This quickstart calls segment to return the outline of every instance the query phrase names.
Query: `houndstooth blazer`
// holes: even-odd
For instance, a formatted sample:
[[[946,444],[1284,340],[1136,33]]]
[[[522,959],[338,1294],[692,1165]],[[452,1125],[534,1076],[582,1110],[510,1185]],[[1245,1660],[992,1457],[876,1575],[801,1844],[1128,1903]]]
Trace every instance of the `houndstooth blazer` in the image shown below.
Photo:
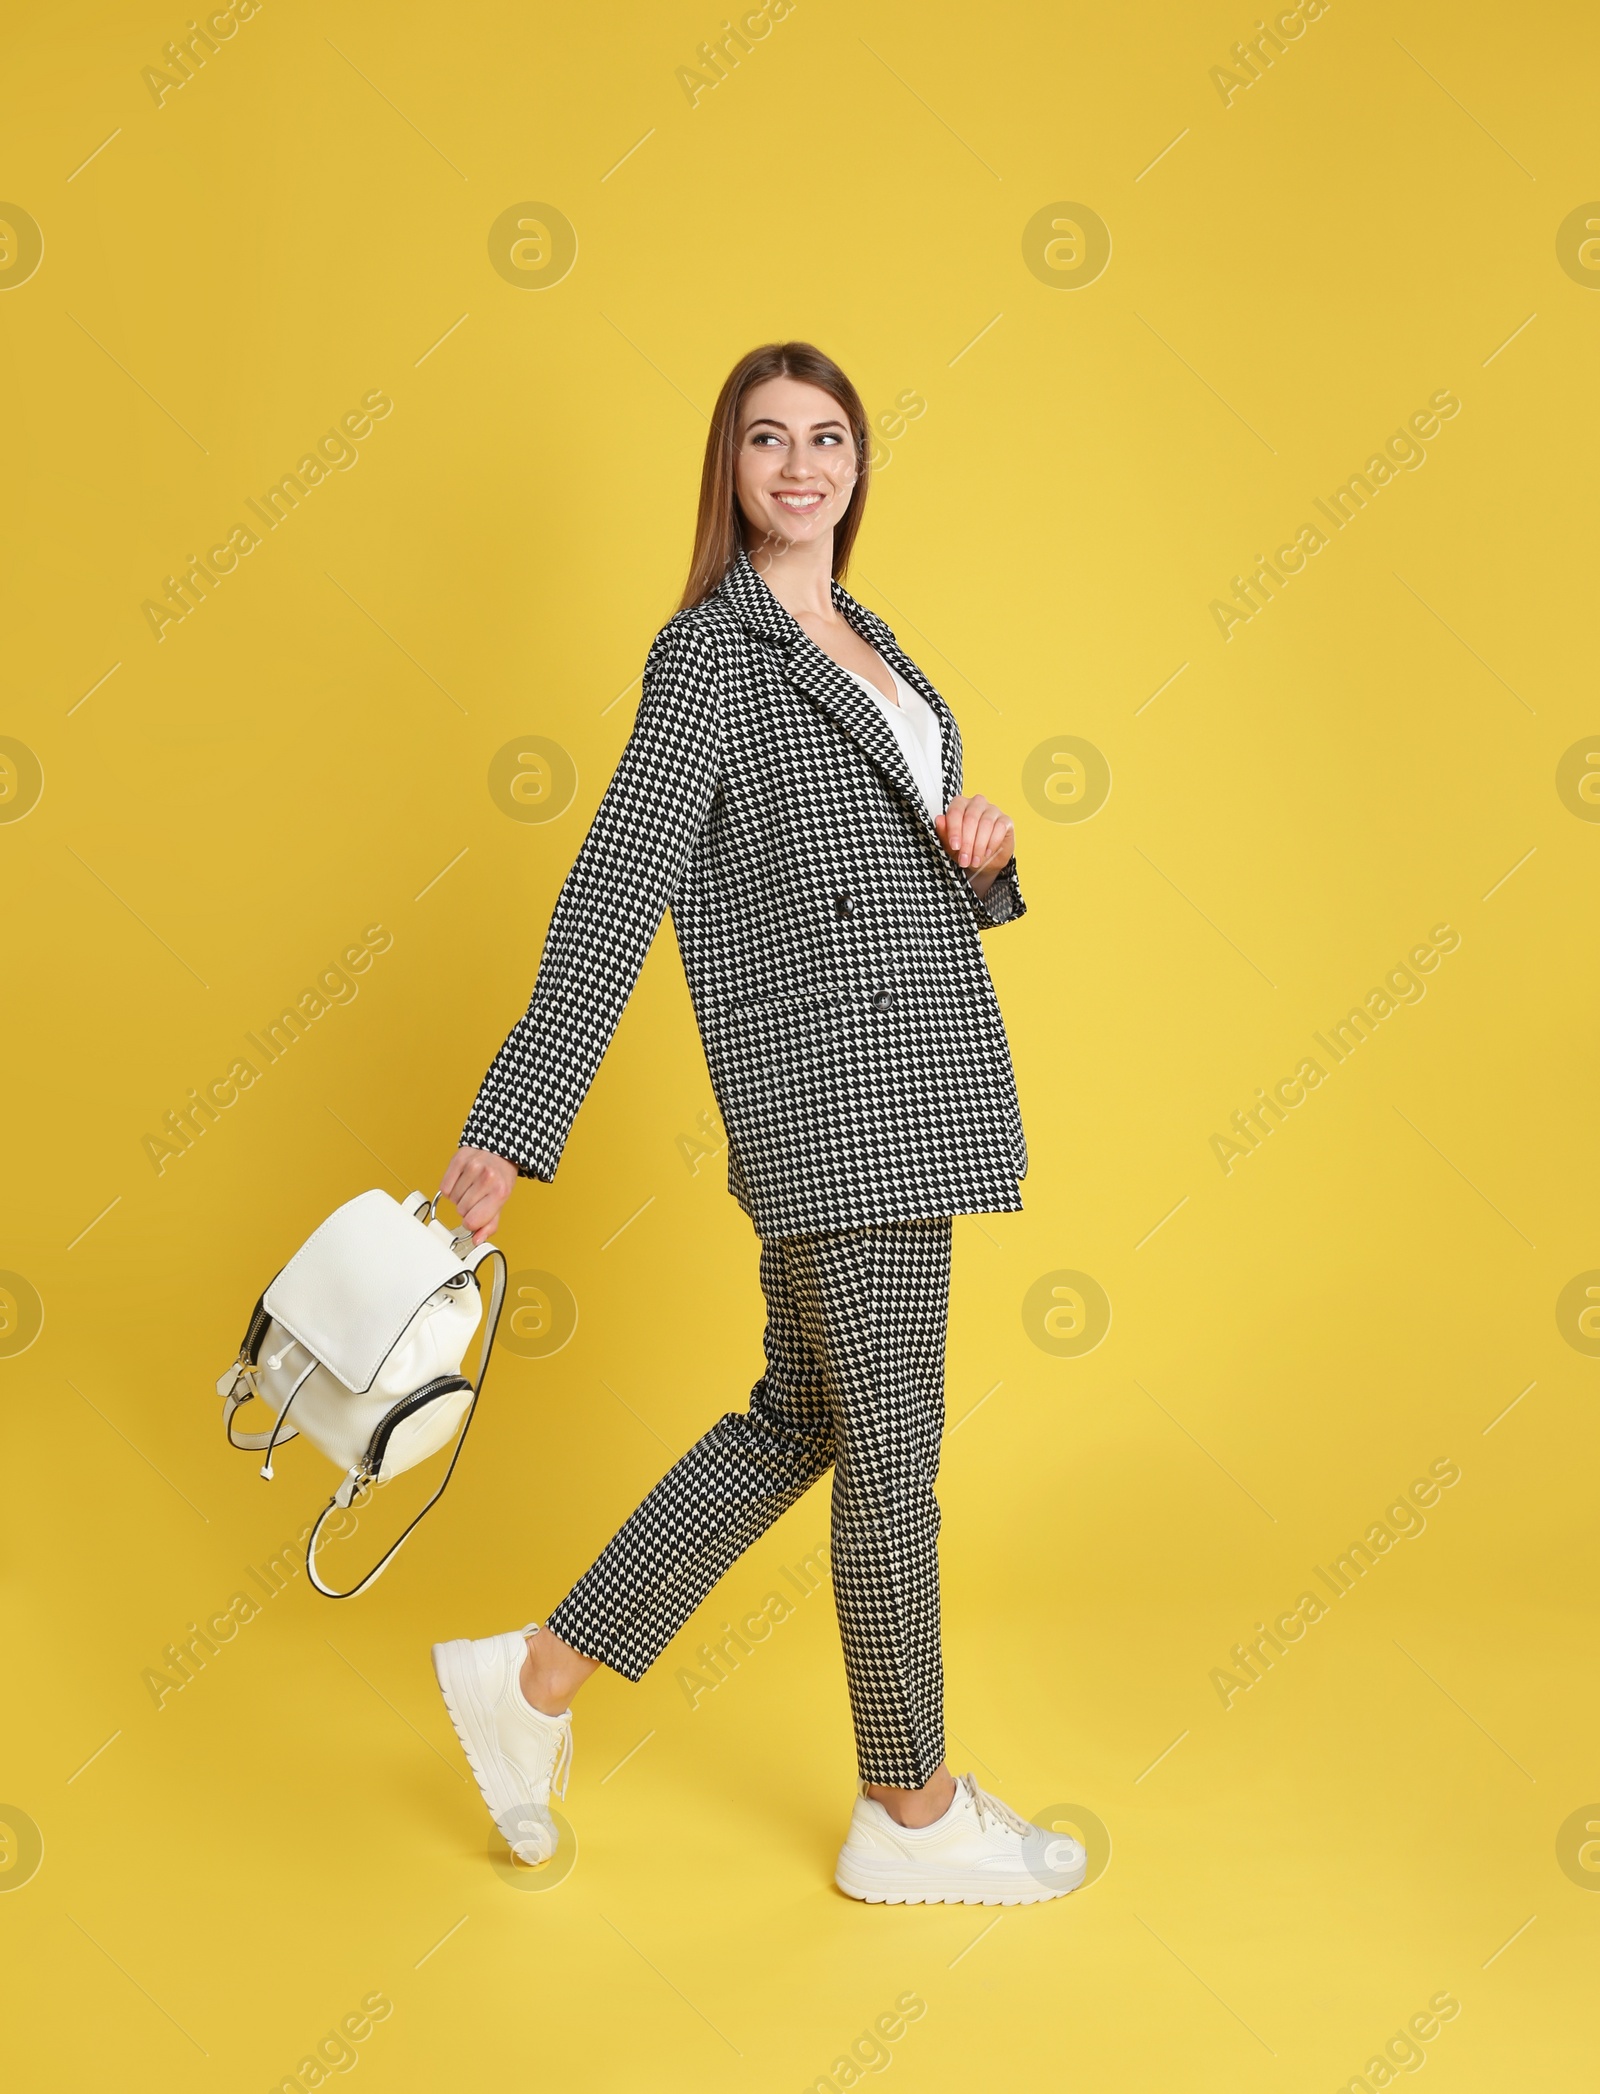
[[[1018,1209],[1027,1156],[1007,1039],[978,934],[1025,913],[1014,862],[981,899],[944,850],[888,723],[872,698],[803,632],[742,553],[709,599],[672,617],[650,648],[635,725],[553,912],[530,1005],[493,1060],[461,1139],[513,1161],[520,1175],[550,1179],[664,913],[670,909],[716,1099],[727,1131],[729,1188],[765,1239],[902,1219]],[[945,804],[962,790],[962,746],[954,714],[885,624],[834,582],[837,611],[930,703],[942,727]]]

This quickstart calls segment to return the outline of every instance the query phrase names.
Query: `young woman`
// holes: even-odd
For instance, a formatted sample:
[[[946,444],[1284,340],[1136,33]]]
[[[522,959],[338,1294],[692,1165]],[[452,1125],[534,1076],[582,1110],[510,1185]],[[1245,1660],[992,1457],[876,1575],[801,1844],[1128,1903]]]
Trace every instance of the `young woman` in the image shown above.
[[[668,1472],[541,1626],[434,1646],[439,1685],[493,1818],[518,1858],[537,1865],[555,1851],[550,1795],[571,1764],[571,1696],[601,1662],[637,1681],[737,1557],[832,1466],[832,1568],[862,1782],[835,1879],[850,1896],[883,1902],[1034,1902],[1073,1889],[1085,1873],[1082,1847],[1035,1829],[944,1761],[937,1531],[951,1216],[1017,1209],[1026,1158],[1008,1046],[978,934],[1023,915],[1009,817],[962,786],[961,736],[945,702],[880,621],[840,586],[867,497],[869,436],[856,388],[812,345],[786,342],[746,354],[721,388],[706,446],[693,562],[681,607],[651,645],[635,726],[553,913],[531,1002],[489,1070],[441,1186],[478,1242],[490,1234],[519,1175],[549,1180],[660,922],[669,906],[728,1143],[729,1185],[759,1235],[766,1367],[745,1411],[726,1414]]]

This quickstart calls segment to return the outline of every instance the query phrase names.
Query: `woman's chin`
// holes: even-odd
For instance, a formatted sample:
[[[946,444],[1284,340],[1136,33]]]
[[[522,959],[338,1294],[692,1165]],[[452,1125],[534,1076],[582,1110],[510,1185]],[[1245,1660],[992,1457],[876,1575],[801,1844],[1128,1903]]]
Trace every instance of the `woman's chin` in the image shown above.
[[[767,526],[769,535],[795,545],[808,543],[830,531],[832,520],[827,507],[807,514],[798,514],[780,510],[772,513]]]

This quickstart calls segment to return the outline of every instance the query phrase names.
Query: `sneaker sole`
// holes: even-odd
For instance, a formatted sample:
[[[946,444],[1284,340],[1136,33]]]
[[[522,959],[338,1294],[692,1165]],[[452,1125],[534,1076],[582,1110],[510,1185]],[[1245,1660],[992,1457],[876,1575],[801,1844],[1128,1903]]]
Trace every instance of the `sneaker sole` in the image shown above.
[[[1080,1887],[1086,1873],[1086,1862],[1073,1881],[1047,1887],[1030,1878],[1027,1884],[997,1886],[992,1878],[959,1875],[921,1879],[898,1871],[892,1864],[878,1871],[862,1866],[858,1856],[848,1864],[842,1854],[834,1878],[837,1889],[859,1902],[893,1904],[945,1904],[1017,1906],[1052,1901]]]
[[[501,1831],[502,1819],[520,1814],[530,1808],[517,1783],[508,1776],[482,1710],[475,1667],[465,1654],[471,1650],[470,1639],[433,1645],[431,1656],[436,1677],[449,1717],[496,1829]],[[511,1847],[519,1860],[534,1866],[550,1858],[551,1852],[526,1852],[534,1843],[523,1838]]]

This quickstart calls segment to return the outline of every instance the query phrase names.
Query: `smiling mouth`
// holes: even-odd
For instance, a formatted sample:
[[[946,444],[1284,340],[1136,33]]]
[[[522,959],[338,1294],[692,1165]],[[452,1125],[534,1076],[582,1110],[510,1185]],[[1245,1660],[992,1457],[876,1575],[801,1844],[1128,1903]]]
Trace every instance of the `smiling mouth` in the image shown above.
[[[823,506],[826,498],[822,493],[794,494],[775,493],[772,498],[791,513],[808,514]]]

